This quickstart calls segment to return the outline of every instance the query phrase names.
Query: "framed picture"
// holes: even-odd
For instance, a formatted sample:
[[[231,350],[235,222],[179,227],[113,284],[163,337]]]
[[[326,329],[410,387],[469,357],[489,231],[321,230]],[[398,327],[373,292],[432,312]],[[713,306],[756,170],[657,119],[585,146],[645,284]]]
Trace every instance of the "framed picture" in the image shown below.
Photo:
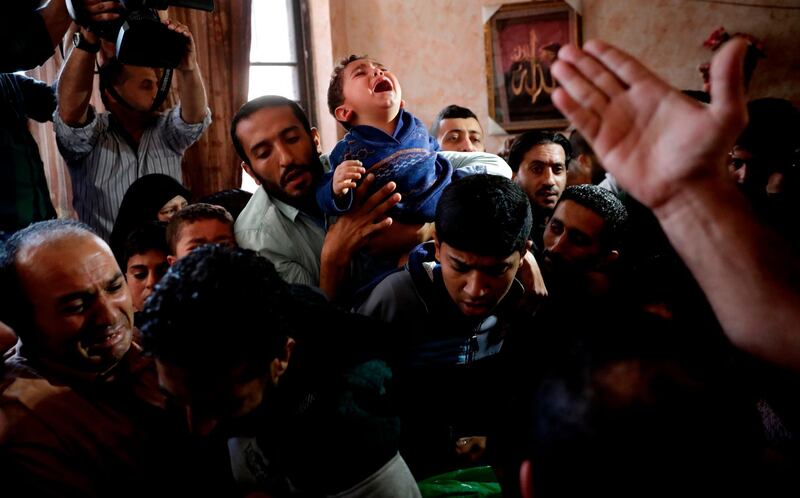
[[[570,6],[563,2],[533,2],[520,4],[504,5],[491,16],[484,26],[486,47],[487,87],[490,117],[506,131],[516,131],[545,128],[565,128],[568,122],[552,104],[551,95],[557,84],[550,72],[550,68],[561,46],[568,44],[579,45],[578,15]]]

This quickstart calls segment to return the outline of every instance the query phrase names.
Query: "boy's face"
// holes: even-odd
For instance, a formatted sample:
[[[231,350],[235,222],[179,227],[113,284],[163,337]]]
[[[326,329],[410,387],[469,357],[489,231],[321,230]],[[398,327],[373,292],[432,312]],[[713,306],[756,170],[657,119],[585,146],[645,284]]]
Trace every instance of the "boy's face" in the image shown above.
[[[522,260],[523,252],[515,252],[505,258],[478,255],[474,253],[457,250],[446,243],[435,240],[435,256],[441,265],[444,283],[450,297],[465,316],[480,317],[488,315],[503,298],[510,288]]]
[[[197,247],[208,244],[220,244],[230,247],[236,247],[236,243],[232,225],[218,220],[210,219],[200,219],[193,222],[184,224],[180,229],[175,247],[175,254],[168,257],[170,265],[188,254]]]
[[[395,75],[380,63],[367,59],[359,59],[348,64],[343,72],[343,90],[344,102],[337,110],[337,119],[348,122],[352,125],[388,122],[395,118],[401,107],[402,97],[400,84]]]

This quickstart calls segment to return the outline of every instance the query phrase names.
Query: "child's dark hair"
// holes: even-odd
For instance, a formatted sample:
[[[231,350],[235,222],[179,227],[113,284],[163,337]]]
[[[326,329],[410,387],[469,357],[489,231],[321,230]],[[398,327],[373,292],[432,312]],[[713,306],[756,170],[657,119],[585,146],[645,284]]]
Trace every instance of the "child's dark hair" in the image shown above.
[[[154,221],[141,226],[130,233],[126,239],[122,256],[122,260],[118,262],[123,273],[126,271],[128,262],[132,256],[143,254],[150,251],[158,251],[163,252],[165,256],[169,253],[169,249],[166,239],[166,223]]]
[[[170,251],[174,256],[181,231],[186,224],[193,223],[200,220],[214,219],[230,226],[233,233],[234,220],[232,216],[224,207],[205,203],[195,203],[187,206],[176,213],[170,220],[167,226],[166,233],[166,238]]]
[[[343,74],[346,67],[351,63],[355,61],[368,58],[366,55],[358,55],[352,54],[347,57],[340,60],[338,64],[334,68],[330,79],[327,97],[329,111],[335,118],[335,110],[344,103],[343,84]]]
[[[523,250],[526,246],[532,224],[532,216],[529,201],[524,191],[509,179],[500,176],[479,174],[465,177],[450,184],[443,192],[437,206],[435,218],[436,236],[439,243],[445,243],[459,250],[471,252],[481,255],[506,258],[514,252]]]

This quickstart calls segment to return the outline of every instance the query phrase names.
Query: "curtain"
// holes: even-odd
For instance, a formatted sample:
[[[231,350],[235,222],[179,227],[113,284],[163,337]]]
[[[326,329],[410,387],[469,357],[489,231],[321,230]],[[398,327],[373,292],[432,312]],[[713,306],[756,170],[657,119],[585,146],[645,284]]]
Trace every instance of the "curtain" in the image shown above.
[[[200,140],[185,153],[183,162],[184,182],[196,197],[231,188],[238,188],[241,184],[242,169],[229,135],[230,122],[239,107],[245,103],[247,98],[249,71],[251,0],[216,0],[215,12],[211,13],[191,9],[171,7],[168,16],[187,25],[193,34],[197,50],[198,64],[201,70],[214,122]],[[177,86],[174,82],[169,101],[177,102]]]

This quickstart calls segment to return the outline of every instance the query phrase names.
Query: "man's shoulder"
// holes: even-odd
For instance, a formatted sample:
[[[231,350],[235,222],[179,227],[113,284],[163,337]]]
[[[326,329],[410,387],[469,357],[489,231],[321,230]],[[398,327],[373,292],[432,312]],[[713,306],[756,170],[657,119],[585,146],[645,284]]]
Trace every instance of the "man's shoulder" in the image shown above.
[[[275,202],[263,188],[259,187],[254,193],[237,218],[234,225],[234,231],[237,237],[242,236],[247,238],[268,236],[271,234],[286,232],[285,223],[281,220],[286,217],[280,210]]]

